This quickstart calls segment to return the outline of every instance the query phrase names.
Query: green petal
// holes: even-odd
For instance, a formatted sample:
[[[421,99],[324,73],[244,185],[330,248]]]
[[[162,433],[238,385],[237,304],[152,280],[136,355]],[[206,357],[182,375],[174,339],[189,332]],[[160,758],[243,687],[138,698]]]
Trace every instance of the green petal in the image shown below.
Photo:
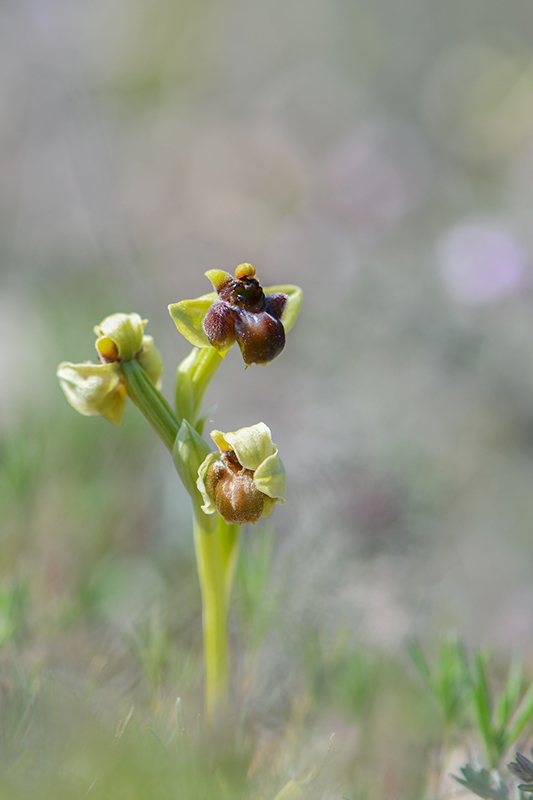
[[[270,429],[262,422],[253,426],[240,429],[234,432],[224,433],[215,430],[211,432],[211,436],[221,451],[229,449],[234,451],[240,464],[246,469],[255,470],[276,451],[272,438]]]
[[[207,312],[213,303],[218,297],[215,291],[192,300],[186,300],[171,304],[167,307],[180,333],[192,344],[196,347],[204,348],[212,347],[203,329],[203,321]]]
[[[276,448],[274,453],[263,461],[254,473],[253,479],[256,486],[261,492],[276,501],[281,503],[285,503],[287,480],[286,473]]]
[[[287,295],[287,303],[281,319],[286,332],[290,330],[295,322],[301,308],[303,293],[300,287],[293,285],[275,285],[277,286],[263,287],[264,294],[283,293]]]
[[[57,375],[61,386],[70,404],[80,413],[87,416],[104,416],[117,425],[122,421],[125,406],[126,394],[120,383],[120,369],[117,363],[101,364],[75,364],[68,362],[64,362],[58,366]]]
[[[105,356],[109,358],[109,342],[116,346],[119,357],[125,361],[133,359],[142,349],[143,337],[143,331],[147,321],[142,319],[138,313],[117,313],[105,318],[99,325],[94,327],[94,331],[98,337],[95,348]]]

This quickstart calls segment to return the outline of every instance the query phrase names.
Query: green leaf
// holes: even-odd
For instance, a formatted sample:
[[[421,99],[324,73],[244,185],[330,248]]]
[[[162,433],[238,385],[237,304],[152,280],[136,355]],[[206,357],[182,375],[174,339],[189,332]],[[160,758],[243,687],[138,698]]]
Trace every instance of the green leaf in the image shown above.
[[[518,701],[522,684],[522,678],[523,672],[521,659],[513,658],[510,664],[507,679],[503,690],[497,700],[495,712],[495,717],[496,725],[505,730],[508,724],[514,708]]]
[[[516,711],[511,720],[508,735],[508,739],[509,745],[520,737],[528,723],[530,722],[533,715],[533,681],[526,691]]]
[[[467,764],[460,770],[463,775],[463,779],[456,776],[452,776],[455,780],[475,794],[488,800],[508,800],[509,796],[509,789],[506,787],[498,773],[493,777],[484,767],[477,770]]]
[[[491,721],[492,714],[490,694],[484,661],[481,653],[477,652],[475,655],[475,668],[474,679],[472,685],[472,697],[476,714],[479,729],[483,738],[490,762],[494,765],[494,739]]]

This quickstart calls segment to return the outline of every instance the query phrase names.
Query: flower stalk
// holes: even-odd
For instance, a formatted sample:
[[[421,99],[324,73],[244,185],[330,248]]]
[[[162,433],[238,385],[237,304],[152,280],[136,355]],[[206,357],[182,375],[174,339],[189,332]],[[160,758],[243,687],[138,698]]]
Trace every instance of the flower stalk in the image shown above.
[[[180,421],[174,413],[166,400],[155,386],[137,360],[134,359],[130,361],[126,361],[121,364],[121,372],[128,395],[154,429],[171,453],[180,428]]]
[[[224,578],[227,605],[229,609],[235,576],[240,546],[241,530],[243,529],[239,525],[227,523],[223,518],[219,516],[216,533],[219,544],[221,567]]]
[[[206,681],[205,686],[205,702],[207,718],[212,722],[226,710],[228,694],[228,655],[227,632],[228,615],[238,555],[240,532],[238,526],[228,524],[218,514],[206,515],[202,509],[203,498],[197,487],[198,471],[210,450],[206,442],[188,421],[184,420],[174,444],[173,455],[176,468],[191,498],[194,518],[194,537],[196,560],[202,599],[202,616]]]
[[[198,573],[202,598],[202,618],[206,677],[205,682],[205,705],[208,719],[212,721],[226,710],[228,697],[228,645],[227,638],[228,600],[227,581],[224,572],[219,538],[212,526],[204,523],[205,516],[194,515],[194,539]]]

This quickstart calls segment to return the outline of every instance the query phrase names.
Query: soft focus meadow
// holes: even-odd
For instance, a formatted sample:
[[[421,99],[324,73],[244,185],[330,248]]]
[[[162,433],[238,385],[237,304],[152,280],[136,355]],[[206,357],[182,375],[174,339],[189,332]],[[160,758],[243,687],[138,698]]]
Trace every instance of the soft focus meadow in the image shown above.
[[[411,800],[471,795],[448,776],[466,763],[489,768],[503,765],[501,776],[514,787],[504,763],[530,745],[530,718],[492,745],[481,706],[500,697],[499,720],[518,703],[533,675],[533,12],[530,0],[202,0],[5,0],[0,6],[0,342],[0,798],[245,800]],[[92,327],[114,311],[140,312],[166,361],[163,391],[171,398],[175,368],[190,350],[167,313],[167,304],[209,292],[206,269],[233,271],[240,262],[254,263],[263,284],[297,283],[304,289],[304,306],[283,353],[272,365],[247,369],[233,349],[208,390],[209,429],[231,430],[263,420],[271,427],[289,476],[288,502],[267,522],[246,528],[231,621],[233,719],[214,737],[203,732],[201,610],[190,528],[190,507],[167,453],[132,404],[118,430],[102,419],[81,417],[66,403],[54,374],[59,361],[94,359]]]

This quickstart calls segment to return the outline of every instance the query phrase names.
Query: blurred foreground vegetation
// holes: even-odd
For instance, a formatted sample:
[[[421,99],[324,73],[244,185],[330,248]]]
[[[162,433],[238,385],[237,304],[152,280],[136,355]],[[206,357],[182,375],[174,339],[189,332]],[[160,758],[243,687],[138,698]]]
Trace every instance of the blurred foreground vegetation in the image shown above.
[[[140,455],[152,444],[135,414],[117,431],[100,420],[85,420],[62,407],[45,422],[31,417],[1,438],[0,503],[5,512],[1,538],[0,621],[0,798],[135,798],[210,800],[315,798],[319,800],[389,800],[461,796],[451,772],[486,797],[510,798],[486,769],[498,768],[511,788],[516,782],[504,768],[517,746],[524,749],[530,739],[533,698],[531,678],[521,661],[485,652],[468,652],[456,638],[436,636],[423,643],[411,639],[394,652],[357,639],[349,627],[328,628],[309,617],[295,624],[287,607],[291,571],[276,563],[276,532],[266,527],[247,530],[231,622],[233,668],[232,713],[213,730],[205,729],[202,712],[203,687],[199,596],[186,509],[178,517],[178,528],[170,538],[155,497],[168,490],[156,454]],[[65,461],[65,450],[81,454]]]

